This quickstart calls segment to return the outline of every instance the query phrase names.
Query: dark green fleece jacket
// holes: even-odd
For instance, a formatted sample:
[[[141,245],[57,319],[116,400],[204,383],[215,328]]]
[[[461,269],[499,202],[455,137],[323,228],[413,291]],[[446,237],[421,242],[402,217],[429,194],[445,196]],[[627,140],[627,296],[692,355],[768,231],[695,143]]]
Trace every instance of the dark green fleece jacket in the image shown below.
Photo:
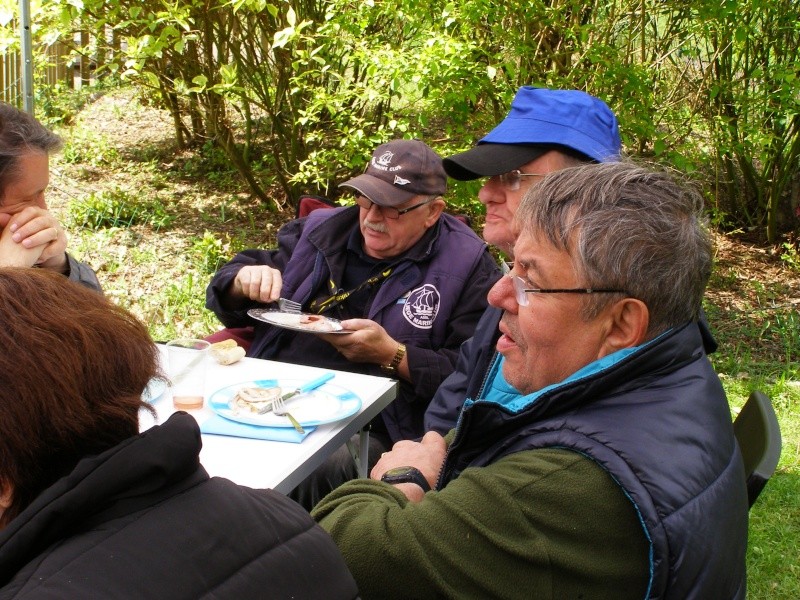
[[[591,460],[575,452],[557,449],[519,451],[483,468],[469,468],[440,491],[430,491],[420,503],[410,503],[404,495],[386,483],[365,479],[348,482],[323,499],[311,514],[330,533],[341,550],[364,599],[383,598],[413,599],[432,598],[530,599],[535,598],[644,598],[648,581],[647,541],[634,507],[611,477]]]

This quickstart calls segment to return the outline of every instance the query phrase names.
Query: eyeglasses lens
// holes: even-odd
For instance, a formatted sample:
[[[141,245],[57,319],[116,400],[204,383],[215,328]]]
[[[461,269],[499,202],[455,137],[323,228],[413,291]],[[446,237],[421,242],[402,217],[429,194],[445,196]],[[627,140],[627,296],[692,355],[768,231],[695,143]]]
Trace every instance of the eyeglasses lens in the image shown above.
[[[386,218],[395,220],[399,218],[400,214],[396,208],[383,206],[374,203],[366,197],[358,196],[355,201],[357,205],[367,211],[369,211],[372,206],[377,206],[378,210],[381,211],[382,215]]]
[[[512,281],[516,300],[519,306],[528,306],[528,297],[525,291],[525,284],[522,278],[515,276],[511,276]]]
[[[500,183],[510,191],[517,191],[519,188],[521,179],[519,170],[514,170],[500,175],[499,177]]]

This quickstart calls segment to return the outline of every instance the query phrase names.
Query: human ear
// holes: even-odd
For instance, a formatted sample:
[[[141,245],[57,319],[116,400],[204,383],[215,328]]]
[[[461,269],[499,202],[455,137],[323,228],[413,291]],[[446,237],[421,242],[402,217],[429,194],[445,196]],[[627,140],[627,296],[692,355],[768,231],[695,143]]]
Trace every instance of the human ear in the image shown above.
[[[428,216],[426,219],[425,224],[426,228],[429,228],[435,224],[444,210],[446,205],[441,197],[438,197],[428,205]]]
[[[13,486],[3,480],[0,480],[0,513],[10,507],[13,501]]]
[[[614,303],[611,307],[607,316],[607,331],[601,349],[600,357],[605,356],[622,349],[637,346],[645,342],[649,324],[649,311],[646,304],[640,300],[629,297]]]

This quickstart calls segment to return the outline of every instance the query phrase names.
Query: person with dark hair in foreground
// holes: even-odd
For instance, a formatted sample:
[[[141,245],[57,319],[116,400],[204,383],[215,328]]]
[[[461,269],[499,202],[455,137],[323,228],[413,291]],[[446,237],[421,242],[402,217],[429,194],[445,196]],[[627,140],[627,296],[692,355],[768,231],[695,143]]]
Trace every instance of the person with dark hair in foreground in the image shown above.
[[[34,117],[8,104],[0,103],[0,267],[14,266],[42,268],[58,272],[97,291],[101,289],[94,271],[87,265],[76,260],[66,253],[67,239],[63,227],[48,210],[45,200],[45,191],[49,183],[49,154],[59,149],[62,143],[60,138],[40,124]]]
[[[619,161],[569,168],[549,175],[528,191],[515,217],[517,234],[513,269],[489,291],[489,304],[502,310],[496,347],[499,353],[477,395],[466,398],[456,426],[446,437],[429,430],[420,442],[400,441],[376,463],[370,479],[347,482],[321,500],[312,514],[340,547],[364,598],[745,598],[748,505],[743,466],[724,390],[705,352],[698,321],[703,293],[711,271],[711,244],[702,219],[702,197],[666,175]]]
[[[272,490],[252,490],[220,478],[210,478],[198,461],[202,441],[194,417],[179,411],[162,424],[139,434],[138,411],[153,409],[140,398],[149,380],[158,376],[158,350],[137,318],[93,292],[45,269],[0,268],[0,552],[0,598],[271,598],[357,598],[357,588],[332,540],[301,507]]]

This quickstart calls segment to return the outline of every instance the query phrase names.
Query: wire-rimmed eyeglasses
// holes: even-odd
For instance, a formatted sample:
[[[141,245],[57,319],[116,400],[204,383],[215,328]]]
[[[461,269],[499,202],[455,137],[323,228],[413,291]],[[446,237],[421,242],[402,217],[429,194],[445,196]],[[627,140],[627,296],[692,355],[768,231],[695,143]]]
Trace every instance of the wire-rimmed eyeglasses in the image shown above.
[[[533,288],[526,288],[526,284],[525,280],[518,276],[508,275],[511,277],[517,303],[521,306],[528,306],[529,302],[527,295],[531,293],[542,294],[561,294],[565,293],[582,294],[607,293],[618,293],[627,294],[625,290],[600,288],[555,288],[551,289]]]
[[[524,173],[517,169],[516,169],[500,175],[498,177],[501,184],[510,191],[515,191],[519,190],[522,178],[525,177],[543,177],[547,174],[529,173]]]
[[[437,198],[439,196],[433,196],[424,201],[406,208],[402,209],[380,205],[373,202],[364,196],[357,196],[355,201],[358,206],[368,211],[370,210],[373,205],[376,205],[383,215],[385,217],[389,219],[397,219],[401,216],[417,208],[427,205]]]

